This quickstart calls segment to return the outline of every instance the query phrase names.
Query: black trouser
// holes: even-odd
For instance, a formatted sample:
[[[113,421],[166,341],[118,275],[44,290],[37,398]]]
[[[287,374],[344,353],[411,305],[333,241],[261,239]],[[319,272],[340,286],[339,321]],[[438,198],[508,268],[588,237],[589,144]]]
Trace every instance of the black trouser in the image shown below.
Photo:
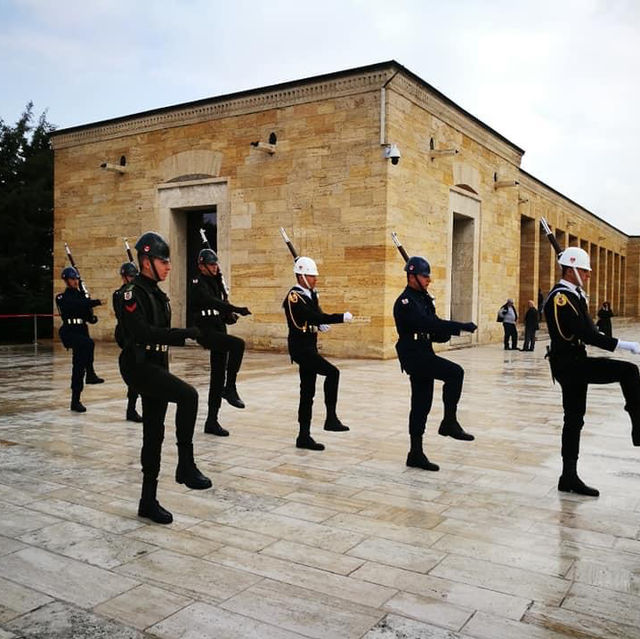
[[[463,368],[457,364],[434,354],[423,359],[422,363],[410,373],[411,389],[411,409],[409,419],[409,431],[413,441],[413,437],[420,437],[424,434],[427,418],[432,405],[434,385],[434,379],[444,381],[442,395],[445,417],[450,416],[455,417],[457,407],[462,391],[464,372]]]
[[[583,357],[569,363],[563,362],[552,362],[554,375],[562,387],[564,422],[562,433],[562,448],[561,452],[563,459],[577,460],[579,453],[580,435],[584,420],[588,384],[605,384],[619,382],[625,399],[625,410],[636,416],[640,411],[640,374],[637,366],[630,362],[605,358]]]
[[[164,420],[169,402],[176,404],[176,437],[178,445],[192,443],[198,405],[197,389],[170,373],[164,361],[164,354],[147,354],[145,361],[137,362],[134,353],[122,352],[120,359],[121,374],[128,386],[137,389],[142,396],[143,420],[143,443],[141,453],[141,465],[145,479],[157,479],[160,469],[161,451],[165,428]]]
[[[324,386],[324,398],[327,419],[336,417],[336,411],[340,371],[336,367],[325,359],[316,351],[304,351],[291,354],[291,359],[299,365],[300,387],[300,397],[298,413],[301,434],[308,434],[311,423],[313,400],[315,392],[317,374],[325,377]]]
[[[94,349],[94,341],[85,333],[68,331],[64,335],[63,343],[66,348],[72,348],[72,366],[71,389],[78,392],[83,391],[85,374],[89,371],[93,371]]]
[[[529,350],[533,351],[536,339],[535,336],[536,332],[536,328],[530,328],[525,326],[524,339],[523,350]]]
[[[503,322],[504,336],[504,348],[509,350],[509,341],[511,341],[511,349],[516,349],[517,345],[518,337],[516,325],[512,323]]]
[[[220,332],[206,332],[203,343],[210,351],[210,380],[208,400],[208,419],[216,419],[221,403],[221,395],[225,384],[230,387],[235,385],[238,372],[242,363],[245,346],[245,342],[240,338]]]

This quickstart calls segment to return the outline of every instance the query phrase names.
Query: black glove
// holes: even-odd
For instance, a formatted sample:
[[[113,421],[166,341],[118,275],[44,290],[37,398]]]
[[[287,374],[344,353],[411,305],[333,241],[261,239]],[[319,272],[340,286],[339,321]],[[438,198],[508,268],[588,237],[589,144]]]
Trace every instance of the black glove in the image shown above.
[[[185,337],[197,340],[201,337],[201,332],[199,328],[195,326],[184,329],[186,330],[185,331]]]
[[[471,322],[467,322],[469,323],[463,323],[461,326],[462,330],[472,333],[476,331],[477,327],[476,323]]]
[[[244,316],[251,315],[251,311],[246,307],[234,307],[234,312],[239,314],[240,315]]]

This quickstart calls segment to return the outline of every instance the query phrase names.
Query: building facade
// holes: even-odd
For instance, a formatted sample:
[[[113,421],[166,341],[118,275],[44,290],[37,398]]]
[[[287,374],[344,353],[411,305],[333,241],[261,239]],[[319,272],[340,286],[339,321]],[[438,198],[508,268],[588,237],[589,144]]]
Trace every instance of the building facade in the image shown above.
[[[286,350],[286,326],[280,304],[293,281],[292,260],[278,230],[284,226],[299,253],[315,258],[321,272],[318,285],[323,307],[330,312],[350,311],[362,320],[349,326],[336,326],[321,339],[325,353],[346,357],[393,358],[395,334],[392,303],[405,284],[402,259],[389,237],[394,230],[410,254],[425,255],[432,265],[434,293],[439,316],[478,323],[478,332],[454,340],[454,346],[501,340],[502,329],[495,321],[497,309],[509,297],[516,299],[521,313],[540,290],[546,293],[558,276],[552,251],[539,226],[540,217],[546,217],[561,245],[578,245],[589,252],[594,272],[589,289],[592,312],[608,299],[617,315],[640,315],[640,238],[628,236],[519,168],[524,151],[471,115],[398,63],[390,62],[161,109],[59,131],[54,134],[55,170],[54,260],[56,272],[65,266],[64,241],[71,247],[93,296],[106,300],[119,284],[118,267],[125,259],[122,237],[134,240],[147,229],[161,232],[171,243],[173,269],[164,287],[171,299],[176,326],[188,323],[188,286],[200,245],[198,229],[203,226],[217,251],[234,303],[251,307],[253,315],[240,321],[231,329],[256,350]],[[91,333],[99,339],[111,339],[115,318],[105,307]],[[397,164],[386,156],[393,143],[401,156]]]

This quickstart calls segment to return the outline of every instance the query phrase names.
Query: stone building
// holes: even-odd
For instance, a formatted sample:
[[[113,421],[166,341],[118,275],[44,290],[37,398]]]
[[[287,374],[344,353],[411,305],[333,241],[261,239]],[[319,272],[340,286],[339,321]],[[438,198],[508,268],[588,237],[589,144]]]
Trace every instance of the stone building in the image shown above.
[[[337,356],[387,358],[395,356],[392,304],[405,282],[402,260],[389,236],[395,230],[410,254],[424,254],[432,264],[437,310],[442,317],[475,321],[480,327],[474,335],[458,338],[457,345],[501,340],[501,326],[495,322],[496,311],[508,296],[517,300],[521,312],[541,288],[546,293],[557,277],[554,256],[539,226],[540,216],[546,217],[561,245],[578,245],[590,253],[594,271],[589,290],[593,312],[607,298],[618,315],[640,315],[640,238],[630,237],[520,168],[524,151],[396,62],[389,62],[149,111],[58,131],[52,136],[55,153],[55,220],[54,255],[56,272],[65,265],[64,241],[69,243],[93,296],[108,300],[119,282],[116,270],[125,258],[122,236],[134,241],[145,230],[159,230],[171,242],[173,270],[164,287],[172,301],[175,326],[187,322],[187,285],[200,244],[198,230],[203,224],[219,253],[233,301],[250,307],[254,314],[237,322],[232,331],[246,339],[250,348],[285,350],[286,330],[280,303],[293,280],[291,258],[278,231],[284,226],[300,254],[312,256],[319,264],[322,305],[328,312],[350,311],[364,320],[349,326],[338,325],[322,337],[323,351]],[[99,339],[111,339],[114,317],[104,306],[92,334]],[[394,144],[401,155],[398,164],[387,158]]]

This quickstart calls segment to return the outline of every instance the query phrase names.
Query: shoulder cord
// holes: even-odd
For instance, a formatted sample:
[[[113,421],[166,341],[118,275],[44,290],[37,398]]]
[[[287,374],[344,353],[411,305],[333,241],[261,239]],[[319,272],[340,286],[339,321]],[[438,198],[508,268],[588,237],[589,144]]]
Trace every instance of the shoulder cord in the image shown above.
[[[295,319],[293,311],[291,307],[291,299],[292,293],[296,295],[296,300],[299,300],[306,304],[306,301],[303,299],[304,295],[301,295],[296,292],[291,290],[287,297],[287,302],[289,310],[289,316],[293,324],[296,328],[302,332],[306,332],[309,323],[305,321],[302,326],[298,325]]]
[[[557,328],[560,335],[565,341],[571,341],[576,336],[572,335],[570,337],[566,337],[562,331],[560,327],[560,323],[558,317],[558,306],[562,306],[565,304],[558,304],[558,294],[554,298],[554,316]],[[578,316],[580,315],[573,305],[566,296],[563,297],[576,314]]]

